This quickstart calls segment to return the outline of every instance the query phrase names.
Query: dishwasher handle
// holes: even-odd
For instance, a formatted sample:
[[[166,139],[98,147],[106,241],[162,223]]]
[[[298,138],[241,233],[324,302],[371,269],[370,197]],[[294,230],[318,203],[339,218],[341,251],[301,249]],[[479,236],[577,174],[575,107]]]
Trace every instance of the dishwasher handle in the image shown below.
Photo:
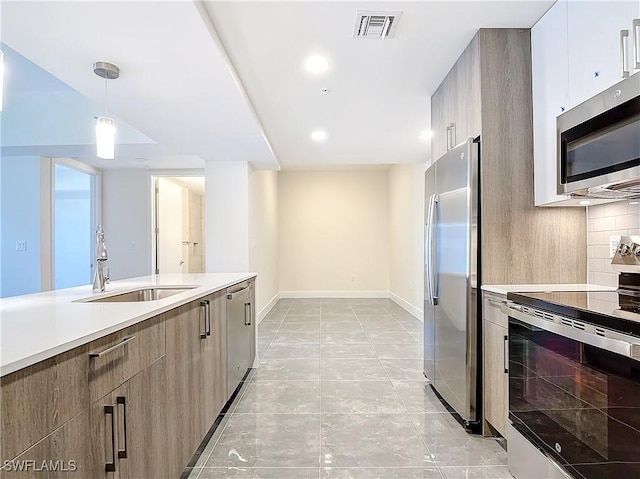
[[[247,285],[243,287],[234,291],[228,291],[227,294],[227,299],[230,300],[236,299],[237,297],[250,294],[249,293],[249,285],[245,283]]]

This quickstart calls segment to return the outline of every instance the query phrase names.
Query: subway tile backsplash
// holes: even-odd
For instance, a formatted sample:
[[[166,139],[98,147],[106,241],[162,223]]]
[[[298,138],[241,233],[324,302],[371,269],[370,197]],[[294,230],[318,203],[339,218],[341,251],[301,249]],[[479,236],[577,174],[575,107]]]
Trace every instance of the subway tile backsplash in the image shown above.
[[[617,235],[640,235],[640,201],[623,201],[607,204],[587,207],[587,245],[588,263],[587,267],[589,283],[617,287],[617,273],[611,268],[610,249],[610,236]]]

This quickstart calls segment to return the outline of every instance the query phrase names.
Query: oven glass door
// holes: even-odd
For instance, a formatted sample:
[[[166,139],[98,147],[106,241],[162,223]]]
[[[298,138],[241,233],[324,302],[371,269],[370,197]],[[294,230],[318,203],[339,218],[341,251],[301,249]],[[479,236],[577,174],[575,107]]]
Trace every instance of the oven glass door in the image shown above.
[[[509,418],[520,433],[550,456],[575,478],[598,479],[613,479],[640,478],[640,362],[537,328],[509,317]]]
[[[563,184],[570,184],[574,182],[598,177],[640,165],[640,98],[635,98],[566,131],[562,132],[560,140],[561,144],[561,180]]]

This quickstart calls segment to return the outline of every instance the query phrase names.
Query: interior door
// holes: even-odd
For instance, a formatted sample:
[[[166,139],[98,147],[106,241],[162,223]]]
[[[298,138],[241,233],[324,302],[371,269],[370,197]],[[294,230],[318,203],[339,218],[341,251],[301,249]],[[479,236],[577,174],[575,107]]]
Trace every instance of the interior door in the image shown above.
[[[166,178],[158,178],[158,196],[156,217],[158,226],[157,261],[159,273],[185,273],[183,266],[185,264],[183,244],[183,188]]]

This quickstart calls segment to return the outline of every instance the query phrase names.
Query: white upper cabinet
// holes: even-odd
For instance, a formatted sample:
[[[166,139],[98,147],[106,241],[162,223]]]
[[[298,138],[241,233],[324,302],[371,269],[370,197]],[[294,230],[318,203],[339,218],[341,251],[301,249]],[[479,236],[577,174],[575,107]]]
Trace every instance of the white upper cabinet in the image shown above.
[[[531,36],[532,45],[533,105],[534,151],[534,189],[536,206],[565,200],[570,197],[557,195],[556,130],[556,119],[569,105],[568,45],[567,36],[567,0],[559,0],[532,29]]]
[[[632,27],[633,20],[640,18],[640,0],[612,1],[580,1],[570,0],[567,5],[568,19],[569,61],[569,88],[571,105],[576,106],[622,80],[621,49],[621,31],[626,29],[628,36],[623,42],[625,49],[625,70],[633,75],[635,64],[633,46],[634,33]]]
[[[633,45],[634,38],[633,21],[640,18],[640,2],[636,0],[608,1],[559,0],[532,28],[532,58],[535,206],[578,206],[578,201],[557,193],[557,142],[556,119],[563,111],[584,101],[622,80],[620,30],[628,30],[629,35],[625,42],[626,69],[632,74],[636,73]],[[602,200],[591,200],[591,204],[606,202]]]

